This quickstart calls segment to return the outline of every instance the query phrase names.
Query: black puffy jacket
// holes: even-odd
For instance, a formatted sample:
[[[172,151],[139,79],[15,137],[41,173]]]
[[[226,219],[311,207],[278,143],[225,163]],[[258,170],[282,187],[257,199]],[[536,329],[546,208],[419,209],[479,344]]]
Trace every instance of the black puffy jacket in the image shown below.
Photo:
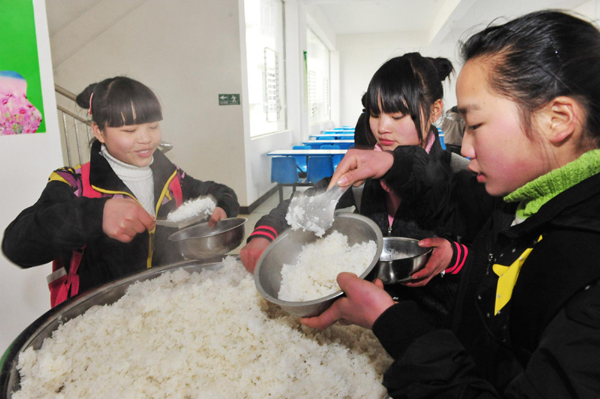
[[[176,246],[169,242],[167,237],[176,230],[158,225],[153,232],[146,231],[135,236],[131,242],[124,243],[108,237],[102,230],[104,203],[113,196],[107,195],[103,198],[85,198],[75,194],[81,185],[81,174],[75,173],[75,168],[65,168],[56,172],[72,178],[53,180],[48,182],[39,200],[32,206],[22,211],[12,223],[6,228],[2,243],[2,251],[9,260],[22,267],[27,268],[48,263],[59,258],[68,270],[73,251],[85,247],[78,273],[80,282],[79,293],[96,286],[151,266],[162,265],[183,260]],[[222,207],[230,218],[240,212],[236,194],[227,186],[210,181],[199,181],[186,174],[169,161],[163,154],[157,151],[151,166],[154,181],[155,201],[161,201],[157,213],[157,218],[164,217],[176,207],[175,200],[170,196],[160,195],[165,191],[170,179],[176,172],[180,179],[183,201],[210,193],[217,201],[217,206]],[[108,192],[117,192],[135,196],[117,176],[100,152],[100,143],[96,141],[92,147],[90,166],[90,184]]]
[[[537,213],[518,225],[511,226],[515,212],[515,204],[500,204],[472,245],[468,264],[464,267],[451,329],[443,329],[427,323],[417,305],[411,301],[400,302],[383,313],[374,324],[373,331],[396,361],[385,374],[384,383],[393,398],[600,398],[600,266],[600,174],[589,178],[558,195],[541,207]],[[523,264],[510,300],[507,305],[495,315],[496,288],[499,279],[493,271],[493,264],[511,265],[527,248],[533,248]]]

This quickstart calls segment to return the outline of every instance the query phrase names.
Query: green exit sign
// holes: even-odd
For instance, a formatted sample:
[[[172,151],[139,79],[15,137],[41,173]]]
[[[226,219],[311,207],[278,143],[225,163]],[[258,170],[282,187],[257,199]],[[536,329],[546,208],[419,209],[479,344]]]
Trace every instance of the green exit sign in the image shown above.
[[[240,94],[219,94],[219,105],[239,105],[240,103]]]

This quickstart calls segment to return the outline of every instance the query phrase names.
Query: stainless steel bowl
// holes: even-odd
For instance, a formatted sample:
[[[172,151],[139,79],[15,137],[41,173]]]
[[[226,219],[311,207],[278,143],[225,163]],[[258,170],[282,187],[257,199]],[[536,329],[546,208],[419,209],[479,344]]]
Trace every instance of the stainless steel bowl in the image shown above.
[[[319,238],[314,233],[304,231],[300,229],[296,230],[288,229],[269,245],[258,260],[254,274],[256,286],[260,294],[268,301],[278,305],[290,314],[301,317],[309,317],[318,315],[328,308],[335,300],[344,294],[341,290],[319,299],[305,302],[291,302],[278,299],[278,294],[281,282],[281,270],[284,264],[292,264],[296,262],[303,246],[315,241]],[[372,272],[382,252],[383,238],[379,227],[368,218],[360,215],[347,213],[338,213],[335,218],[332,227],[327,231],[326,235],[336,230],[347,236],[349,245],[374,240],[377,245],[377,250],[371,263],[359,277],[368,279],[376,277]]]
[[[213,227],[209,227],[208,222],[206,222],[191,226],[178,231],[169,236],[169,240],[178,243],[181,254],[187,259],[207,260],[221,256],[234,249],[240,245],[244,237],[245,232],[244,225],[247,220],[246,218],[228,218],[220,221]]]
[[[27,349],[32,347],[36,350],[40,349],[45,338],[51,337],[53,332],[62,324],[85,313],[88,309],[96,305],[104,305],[111,304],[119,300],[125,293],[128,287],[134,283],[149,280],[157,277],[166,272],[183,269],[189,272],[198,272],[207,268],[216,269],[222,267],[222,259],[217,262],[186,261],[171,265],[156,267],[125,277],[90,290],[77,297],[70,299],[42,315],[21,333],[6,350],[0,362],[0,399],[8,399],[12,397],[12,392],[20,390],[20,377],[17,368],[18,356]]]
[[[379,261],[377,264],[377,277],[385,284],[392,284],[409,280],[411,275],[418,270],[425,266],[433,248],[425,248],[418,246],[419,240],[402,237],[385,237],[383,240],[383,250]]]

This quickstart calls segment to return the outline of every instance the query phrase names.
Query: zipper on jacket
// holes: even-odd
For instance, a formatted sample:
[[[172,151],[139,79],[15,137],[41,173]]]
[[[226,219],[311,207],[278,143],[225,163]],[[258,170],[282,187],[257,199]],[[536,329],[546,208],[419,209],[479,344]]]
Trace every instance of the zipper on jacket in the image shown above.
[[[487,264],[486,275],[490,274],[489,273],[491,265],[492,267],[493,260],[494,258],[493,253],[490,252],[488,255],[488,262]]]
[[[170,197],[168,194],[168,188],[171,182],[175,177],[177,173],[176,169],[171,176],[167,180],[162,190],[157,202],[155,210],[156,215],[158,215],[159,210],[161,205],[162,205],[162,201],[165,196]]]
[[[168,187],[171,181],[177,174],[177,170],[175,170],[163,187],[162,191],[156,204],[155,213],[158,217],[158,212],[162,203],[163,198],[168,194]],[[152,268],[152,261],[154,250],[154,238],[156,227],[153,230],[149,231],[149,247],[147,261],[147,268]],[[135,200],[139,204],[143,207],[137,198],[129,193],[120,191],[105,190],[92,185],[93,189],[99,192],[115,195],[118,194],[125,195]]]
[[[158,217],[158,213],[164,197],[168,195],[168,188],[170,183],[177,173],[176,169],[170,177],[166,182],[157,201],[155,211],[156,217]],[[155,232],[156,226],[150,233],[149,248],[149,252],[147,262],[147,268],[152,268],[152,261],[154,250],[154,239],[153,239]]]

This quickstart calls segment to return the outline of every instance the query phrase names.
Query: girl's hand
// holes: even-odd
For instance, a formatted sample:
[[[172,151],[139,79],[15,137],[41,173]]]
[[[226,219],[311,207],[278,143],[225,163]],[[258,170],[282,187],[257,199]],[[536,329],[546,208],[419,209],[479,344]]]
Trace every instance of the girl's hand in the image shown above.
[[[240,250],[240,257],[243,264],[250,273],[253,273],[255,269],[258,260],[264,251],[271,243],[268,239],[261,237],[254,238]]]
[[[448,240],[438,237],[434,237],[419,241],[419,246],[424,247],[432,247],[434,248],[432,253],[423,269],[416,272],[412,275],[412,281],[406,282],[405,285],[413,287],[418,287],[425,286],[431,279],[439,274],[444,270],[448,268],[453,255],[452,245]]]
[[[126,243],[130,242],[136,235],[145,231],[154,229],[154,219],[141,205],[131,198],[112,198],[105,202],[103,213],[103,231],[110,237],[119,241]]]
[[[395,303],[391,297],[384,290],[381,280],[377,280],[373,283],[367,281],[359,278],[355,274],[343,272],[339,274],[336,281],[347,296],[335,301],[330,307],[317,317],[307,318],[303,318],[299,321],[305,325],[313,328],[324,329],[339,321],[345,324],[356,324],[365,328],[371,329],[377,318],[387,309]]]
[[[381,178],[393,165],[394,161],[394,157],[391,153],[378,151],[350,149],[338,165],[332,177],[328,189],[337,184],[343,187],[351,185],[360,185],[368,178]]]
[[[216,207],[211,216],[208,222],[209,227],[214,227],[217,223],[219,221],[227,218],[227,214],[226,213],[222,208],[218,207]]]

